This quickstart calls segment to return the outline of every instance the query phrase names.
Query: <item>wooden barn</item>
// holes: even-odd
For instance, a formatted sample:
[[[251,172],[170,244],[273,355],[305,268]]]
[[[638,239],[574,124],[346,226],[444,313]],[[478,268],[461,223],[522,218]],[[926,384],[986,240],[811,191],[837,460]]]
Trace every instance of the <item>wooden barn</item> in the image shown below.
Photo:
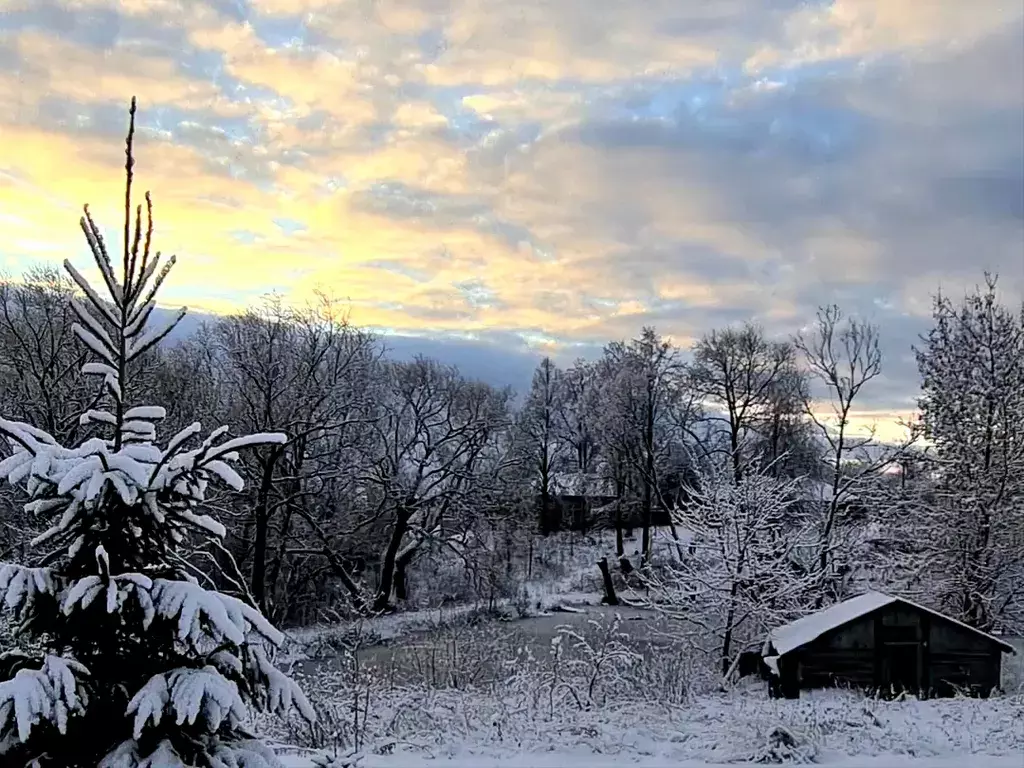
[[[1000,684],[1002,653],[1014,653],[1014,648],[1006,642],[911,601],[878,592],[867,592],[773,630],[767,638],[763,658],[768,669],[771,695],[798,699],[801,690],[845,685],[889,694],[905,692],[927,696],[950,696],[961,690],[985,697]]]
[[[564,530],[586,531],[599,522],[596,510],[614,502],[617,497],[614,483],[598,475],[569,472],[565,473],[552,473],[548,480],[549,485],[548,508],[544,509],[542,497],[539,492],[534,496],[541,522],[541,532],[546,534]]]

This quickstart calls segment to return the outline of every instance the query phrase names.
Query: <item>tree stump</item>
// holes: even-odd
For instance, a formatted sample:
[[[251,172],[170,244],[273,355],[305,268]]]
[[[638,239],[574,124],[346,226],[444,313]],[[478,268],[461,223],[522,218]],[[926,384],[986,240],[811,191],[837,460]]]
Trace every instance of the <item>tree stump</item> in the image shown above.
[[[605,595],[602,599],[602,603],[608,605],[615,606],[619,605],[619,601],[616,595],[608,562],[607,557],[602,557],[598,562],[598,566],[601,572]]]

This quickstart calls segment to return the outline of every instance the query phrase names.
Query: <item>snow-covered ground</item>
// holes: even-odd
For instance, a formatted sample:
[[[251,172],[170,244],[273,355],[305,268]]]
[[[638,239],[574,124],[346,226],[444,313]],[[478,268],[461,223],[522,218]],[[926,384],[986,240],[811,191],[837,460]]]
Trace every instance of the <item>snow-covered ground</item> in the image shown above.
[[[580,548],[558,586],[531,590],[528,618],[511,621],[486,620],[468,627],[480,604],[401,613],[350,624],[318,627],[293,633],[291,660],[323,717],[320,737],[266,723],[268,735],[284,744],[323,744],[325,734],[348,748],[359,742],[359,768],[422,768],[445,765],[455,768],[611,768],[616,765],[658,768],[709,768],[713,766],[811,762],[840,768],[1024,768],[1024,653],[1004,658],[1007,694],[987,700],[877,701],[848,691],[813,692],[796,701],[769,700],[763,682],[750,681],[728,693],[708,693],[710,675],[700,670],[682,647],[665,646],[654,611],[599,607],[600,592],[585,591],[600,544]],[[632,668],[627,660],[617,669],[602,668],[597,693],[586,697],[588,667],[556,669],[547,655],[554,639],[566,632],[582,632],[592,620],[606,626],[618,612],[631,639],[626,645],[644,659]],[[312,751],[289,747],[281,752],[288,768],[313,768]],[[364,637],[356,657],[345,656],[338,639],[357,630]],[[507,601],[497,605],[509,616],[523,616],[523,601]],[[779,733],[792,734],[792,746],[778,744]],[[610,660],[618,651],[603,651]],[[1023,652],[1024,641],[1012,640]]]
[[[523,593],[517,597],[499,599],[490,604],[480,600],[431,608],[408,609],[384,616],[309,626],[286,631],[288,643],[283,659],[287,662],[315,655],[335,637],[358,633],[379,643],[391,643],[404,637],[467,621],[476,615],[488,612],[515,618],[542,616],[549,613],[599,605],[603,595],[597,562],[600,557],[614,555],[615,536],[613,531],[597,531],[586,534],[563,533],[535,540],[533,578],[523,577]],[[655,548],[670,557],[674,552],[675,544],[665,530],[654,529]],[[626,554],[633,554],[638,545],[635,536],[625,541]],[[627,590],[618,596],[625,601],[638,597]]]
[[[286,631],[287,645],[281,660],[285,663],[320,655],[325,647],[329,649],[333,638],[359,634],[372,644],[388,644],[406,637],[428,633],[440,628],[464,623],[487,610],[486,604],[471,603],[434,609],[415,610],[363,619],[307,627]],[[526,617],[542,617],[552,614],[577,612],[600,604],[601,594],[594,592],[568,592],[561,594],[539,595],[531,601]],[[513,600],[495,601],[491,608],[494,614],[503,614],[515,619],[518,613]],[[488,622],[496,619],[492,615],[487,617]]]
[[[474,757],[439,761],[433,758],[404,756],[399,759],[370,756],[355,764],[354,768],[437,768],[442,765],[451,768],[624,768],[629,765],[638,768],[732,768],[743,763],[712,763],[688,760],[681,762],[671,758],[658,758],[642,757],[625,761],[621,756],[612,757],[598,756],[576,753],[552,752],[544,754],[510,754],[503,757],[482,761]],[[940,757],[916,757],[908,755],[882,755],[884,756],[843,758],[823,763],[831,768],[1021,768],[1021,756],[978,756],[966,762],[963,757],[952,756]],[[313,761],[305,756],[284,756],[283,761],[286,768],[315,768]]]
[[[1001,697],[985,701],[960,699],[892,702],[870,701],[851,693],[829,692],[807,695],[799,701],[772,701],[753,691],[738,691],[731,694],[701,697],[686,706],[631,705],[628,701],[594,711],[564,711],[549,719],[541,712],[517,712],[511,704],[464,692],[434,693],[392,703],[385,715],[401,722],[393,737],[366,744],[361,768],[415,768],[442,765],[464,768],[604,768],[632,765],[654,768],[684,768],[764,762],[815,763],[846,768],[897,768],[1020,768],[1024,763],[1024,697]],[[780,727],[793,735],[798,746],[790,750],[770,746],[770,735]],[[296,768],[311,766],[308,753],[292,753],[287,764]]]

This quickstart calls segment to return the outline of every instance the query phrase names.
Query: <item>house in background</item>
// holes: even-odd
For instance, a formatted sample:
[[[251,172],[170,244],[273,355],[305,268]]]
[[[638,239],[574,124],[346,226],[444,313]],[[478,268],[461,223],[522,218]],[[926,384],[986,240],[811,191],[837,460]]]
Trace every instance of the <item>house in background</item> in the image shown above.
[[[909,600],[872,591],[844,601],[771,631],[762,655],[770,673],[770,691],[773,696],[798,699],[801,690],[842,685],[878,691],[884,694],[904,692],[926,696],[952,696],[960,690],[985,697],[1000,684],[1002,653],[1015,653],[1014,648],[1004,641]]]
[[[593,527],[603,527],[603,520],[599,520],[595,510],[606,507],[618,498],[614,483],[599,475],[574,472],[559,472],[550,474],[549,481],[548,509],[540,509],[543,505],[541,493],[536,492],[535,500],[542,522],[541,530],[545,533],[551,533],[562,530],[585,531]]]

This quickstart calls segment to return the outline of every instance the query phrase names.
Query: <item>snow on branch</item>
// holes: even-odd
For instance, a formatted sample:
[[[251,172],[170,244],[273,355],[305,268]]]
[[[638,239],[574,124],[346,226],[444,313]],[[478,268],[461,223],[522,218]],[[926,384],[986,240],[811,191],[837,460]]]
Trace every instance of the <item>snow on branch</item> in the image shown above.
[[[146,420],[151,421],[162,420],[166,418],[166,409],[161,406],[138,406],[128,409],[123,416],[127,420]]]
[[[202,669],[179,668],[167,673],[153,676],[132,699],[128,706],[127,714],[134,717],[133,735],[135,739],[140,739],[147,725],[159,726],[164,714],[171,714],[179,726],[185,723],[193,725],[202,718],[202,723],[209,734],[216,733],[226,720],[232,728],[237,728],[247,720],[246,706],[239,695],[237,685],[224,677],[213,667],[208,666]]]
[[[109,295],[103,298],[68,261],[65,270],[84,295],[72,299],[73,332],[93,358],[81,367],[82,375],[103,377],[102,389],[80,418],[81,425],[101,425],[109,433],[67,446],[32,424],[0,419],[0,436],[9,442],[12,454],[0,462],[0,477],[27,490],[26,513],[43,518],[50,527],[32,543],[54,547],[38,561],[44,568],[0,563],[0,598],[21,622],[20,632],[49,652],[38,669],[22,669],[11,679],[0,683],[0,762],[34,765],[73,755],[77,762],[108,768],[166,768],[196,764],[258,768],[277,764],[270,752],[246,733],[247,703],[282,711],[293,707],[311,721],[314,713],[297,685],[272,665],[266,647],[280,645],[284,638],[253,605],[198,585],[193,571],[216,583],[186,559],[195,538],[218,541],[227,534],[223,525],[201,510],[210,482],[217,480],[239,492],[244,478],[232,467],[242,449],[288,442],[286,435],[276,433],[227,438],[227,426],[217,427],[195,445],[202,427],[197,422],[176,433],[164,447],[157,443],[157,424],[168,415],[162,406],[126,404],[134,360],[165,338],[186,312],[183,308],[168,322],[151,327],[155,296],[176,261],[151,253],[152,205],[146,194],[147,228],[143,228],[141,205],[131,208],[135,100],[127,139],[124,237],[120,276],[87,206],[80,223]],[[66,728],[71,715],[83,718],[80,728]],[[103,706],[88,707],[85,690]],[[124,711],[124,723],[111,714]],[[59,744],[58,733],[71,742]]]
[[[69,260],[65,260],[64,265],[65,269],[69,275],[86,296],[94,308],[112,325],[117,325],[117,319],[111,311],[109,307],[99,296],[92,287],[71,263]],[[91,234],[87,230],[87,237]],[[85,220],[83,217],[83,225]],[[90,243],[94,242],[90,239]]]
[[[249,651],[252,665],[259,683],[257,698],[259,705],[266,711],[281,715],[285,714],[293,708],[308,722],[312,723],[316,721],[316,715],[309,701],[295,682],[275,666],[263,649],[257,646],[249,646]]]
[[[14,611],[19,617],[29,614],[40,596],[51,596],[57,593],[57,587],[51,570],[47,568],[31,567],[16,564],[0,563],[0,593],[7,608]]]
[[[4,743],[10,741],[15,734],[21,742],[27,741],[34,726],[41,722],[53,723],[61,734],[66,733],[69,716],[83,712],[88,700],[80,689],[76,675],[87,676],[88,669],[71,659],[48,655],[45,659],[42,668],[37,670],[22,669],[10,680],[0,683],[0,752]]]
[[[180,308],[173,318],[162,327],[158,327],[147,332],[136,339],[133,339],[127,350],[127,361],[133,360],[155,345],[169,334],[186,314],[186,308]]]

